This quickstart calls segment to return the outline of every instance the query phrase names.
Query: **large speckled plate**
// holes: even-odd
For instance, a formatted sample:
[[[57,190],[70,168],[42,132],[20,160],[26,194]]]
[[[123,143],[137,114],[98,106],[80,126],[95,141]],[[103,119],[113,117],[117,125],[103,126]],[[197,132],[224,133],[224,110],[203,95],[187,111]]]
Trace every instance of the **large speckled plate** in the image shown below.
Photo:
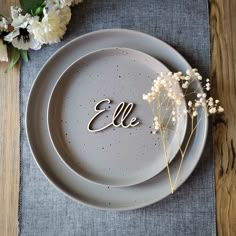
[[[142,99],[143,93],[149,90],[153,81],[160,72],[167,72],[168,70],[161,62],[146,54],[133,49],[121,48],[110,48],[96,51],[84,56],[70,66],[62,75],[56,84],[49,101],[48,120],[50,135],[55,148],[59,155],[71,169],[86,179],[103,185],[120,187],[134,185],[145,181],[153,177],[164,169],[166,165],[160,134],[152,134],[153,115],[148,103]],[[186,114],[180,112],[186,109],[184,100],[182,105],[175,108],[180,118],[174,127],[178,136],[168,131],[165,136],[168,157],[170,162],[175,157],[184,138],[187,122]],[[170,113],[167,102],[162,104],[162,113],[169,117]],[[178,85],[172,88],[178,93],[182,92]],[[97,108],[98,112],[93,109],[99,101],[104,101]],[[100,112],[91,124],[88,130],[90,119]],[[123,112],[129,116],[121,123]],[[126,103],[120,105],[120,114],[116,108],[121,101]],[[132,117],[137,119],[133,124],[129,127]],[[115,110],[119,114],[114,121],[114,114]]]
[[[31,90],[28,102],[26,118],[26,126],[29,143],[34,157],[38,165],[47,178],[59,189],[71,198],[89,206],[101,209],[118,210],[125,210],[143,207],[156,202],[168,196],[171,192],[166,171],[164,171],[149,180],[137,185],[129,187],[112,187],[96,184],[86,180],[70,169],[58,156],[51,142],[47,126],[47,106],[51,92],[61,74],[75,61],[86,54],[98,49],[110,47],[123,47],[135,49],[146,53],[156,58],[166,65],[170,70],[184,71],[190,67],[186,60],[174,49],[162,41],[146,34],[134,31],[119,29],[112,29],[94,32],[84,35],[70,42],[55,53],[45,64],[39,73]],[[202,116],[183,163],[182,169],[177,183],[176,188],[183,184],[193,171],[199,160],[206,140],[208,120],[204,110]],[[179,160],[175,157],[170,166],[172,175],[175,176],[179,165]],[[196,88],[199,87],[196,83]]]

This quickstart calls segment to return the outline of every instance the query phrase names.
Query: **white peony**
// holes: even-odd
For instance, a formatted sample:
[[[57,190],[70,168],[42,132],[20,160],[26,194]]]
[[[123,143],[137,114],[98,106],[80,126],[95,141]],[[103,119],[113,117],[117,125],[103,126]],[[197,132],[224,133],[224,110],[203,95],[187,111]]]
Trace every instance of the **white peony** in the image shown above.
[[[4,45],[2,39],[0,39],[0,61],[4,61],[7,62],[8,60],[7,48],[5,44]]]
[[[62,0],[62,1],[65,6],[73,6],[83,2],[83,0]]]
[[[41,43],[42,44],[51,44],[59,42],[60,40],[63,36],[66,30],[66,26],[69,22],[71,17],[71,12],[70,8],[67,6],[57,10],[52,10],[48,12],[44,9],[44,16],[40,22],[36,20],[32,20],[29,27],[30,32],[34,35],[35,39]]]
[[[78,5],[78,4],[83,2],[83,0],[48,0],[44,3],[46,3],[46,7],[49,11],[52,10],[56,10],[62,8],[66,6],[71,6]]]
[[[61,21],[62,25],[64,22],[65,26],[69,23],[69,22],[71,18],[71,9],[68,7],[64,7],[59,11],[60,19],[61,17]]]
[[[64,7],[65,5],[63,2],[63,0],[48,0],[44,3],[46,3],[46,8],[48,11],[55,10],[59,9]]]

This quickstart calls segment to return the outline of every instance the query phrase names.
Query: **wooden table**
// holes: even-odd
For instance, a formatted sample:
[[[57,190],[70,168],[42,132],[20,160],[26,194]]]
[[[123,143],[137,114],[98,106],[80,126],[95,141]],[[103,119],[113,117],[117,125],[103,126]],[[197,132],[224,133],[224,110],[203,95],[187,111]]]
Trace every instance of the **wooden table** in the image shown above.
[[[213,132],[214,152],[215,166],[216,188],[217,222],[217,231],[220,236],[236,236],[236,133],[236,41],[236,0],[215,0],[210,2],[210,20],[211,42],[211,78],[213,82],[213,95],[219,98],[225,110],[225,114],[213,120]],[[19,65],[7,74],[4,74],[5,63],[0,63],[0,148],[0,236],[9,236],[18,234],[18,222],[19,178],[20,150],[19,143],[20,137],[19,114]],[[0,0],[0,8],[3,14],[9,14],[10,5],[18,5],[18,0]]]

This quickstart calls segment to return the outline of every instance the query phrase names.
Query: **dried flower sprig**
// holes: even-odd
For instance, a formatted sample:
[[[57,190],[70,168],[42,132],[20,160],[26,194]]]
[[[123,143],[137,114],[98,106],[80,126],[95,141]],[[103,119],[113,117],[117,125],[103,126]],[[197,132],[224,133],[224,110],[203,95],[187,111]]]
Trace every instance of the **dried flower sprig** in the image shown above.
[[[215,100],[211,97],[208,98],[207,94],[210,90],[211,86],[209,79],[203,80],[197,69],[188,69],[185,76],[182,72],[172,73],[173,72],[162,73],[153,81],[151,89],[149,93],[143,95],[143,100],[146,100],[150,105],[154,117],[153,121],[153,134],[160,133],[169,181],[172,194],[175,190],[175,188],[182,165],[184,159],[192,137],[202,117],[203,111],[206,111],[208,115],[224,112],[223,107],[219,105],[219,100]],[[181,144],[179,139],[179,149],[181,157],[180,164],[176,175],[173,182],[173,178],[171,175],[169,164],[169,158],[166,146],[166,137],[168,132],[170,132],[178,138],[178,134],[175,128],[178,121],[184,115],[189,117],[191,126],[190,131],[187,135],[185,144]]]
[[[62,38],[65,33],[67,24],[69,23],[71,16],[71,12],[70,7],[79,3],[83,0],[36,0],[32,1],[26,0],[20,0],[21,7],[11,7],[11,19],[0,15],[0,62],[3,61],[8,62],[8,57],[7,48],[12,48],[11,60],[7,69],[6,72],[12,68],[22,56],[23,61],[28,61],[28,49],[39,50],[44,45],[58,43]]]

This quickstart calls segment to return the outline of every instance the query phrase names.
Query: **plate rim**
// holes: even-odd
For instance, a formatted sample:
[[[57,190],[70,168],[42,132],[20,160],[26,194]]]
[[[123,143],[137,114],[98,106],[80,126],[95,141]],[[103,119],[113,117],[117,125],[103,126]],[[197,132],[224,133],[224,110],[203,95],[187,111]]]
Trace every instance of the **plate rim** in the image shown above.
[[[95,34],[110,32],[110,33],[114,32],[123,33],[121,32],[132,33],[149,38],[158,42],[174,51],[176,55],[178,55],[179,59],[186,65],[186,69],[188,68],[192,68],[185,58],[178,52],[175,48],[163,41],[158,38],[143,32],[138,31],[129,29],[115,28],[106,29],[98,30],[86,33],[71,40],[54,52],[46,61],[40,69],[35,78],[31,86],[27,100],[26,105],[25,122],[26,132],[26,136],[30,150],[35,161],[38,167],[43,174],[50,183],[57,189],[65,195],[77,203],[94,208],[99,210],[112,211],[124,211],[137,209],[145,207],[160,201],[165,198],[172,194],[170,193],[162,197],[157,200],[152,200],[138,206],[120,207],[115,207],[113,208],[105,206],[101,207],[90,203],[78,198],[74,197],[74,195],[70,194],[61,187],[55,180],[50,178],[40,164],[39,165],[38,158],[35,156],[29,136],[28,128],[28,120],[29,108],[30,100],[32,92],[37,84],[39,79],[40,74],[43,72],[44,68],[51,59],[58,53],[67,48],[71,44],[77,41]],[[207,137],[209,121],[207,116],[205,113],[205,125],[204,129],[205,131],[202,144],[202,149],[199,153],[199,155],[191,171],[189,172],[184,181],[183,181],[177,186],[176,190],[186,182],[196,167],[200,159],[203,152]]]

